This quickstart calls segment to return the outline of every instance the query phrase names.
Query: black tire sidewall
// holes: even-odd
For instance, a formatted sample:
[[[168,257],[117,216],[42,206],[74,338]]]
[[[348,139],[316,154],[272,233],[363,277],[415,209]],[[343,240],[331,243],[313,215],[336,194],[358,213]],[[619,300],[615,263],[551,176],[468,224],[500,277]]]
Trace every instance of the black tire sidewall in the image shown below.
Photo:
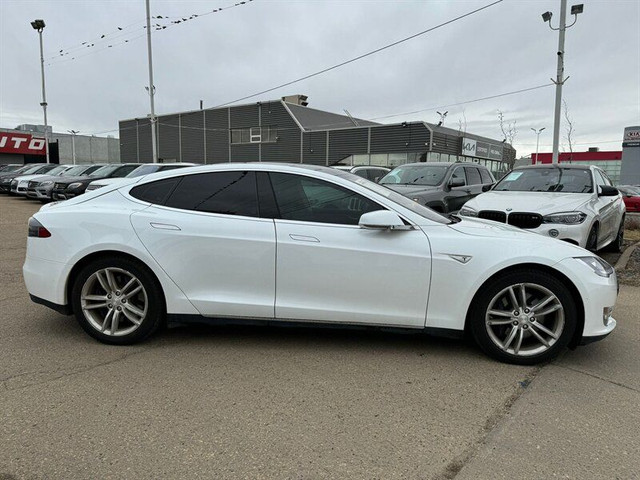
[[[493,280],[483,286],[476,296],[470,310],[469,327],[473,337],[482,350],[490,356],[502,362],[523,365],[531,365],[551,360],[567,347],[574,335],[577,324],[577,309],[574,298],[571,292],[559,279],[548,273],[537,270],[522,270],[508,273]],[[532,283],[540,285],[550,290],[558,297],[564,308],[564,328],[558,340],[553,346],[538,355],[530,356],[517,356],[503,351],[491,340],[485,326],[485,316],[491,300],[504,288],[519,283]]]
[[[76,319],[82,328],[91,336],[101,342],[116,345],[126,345],[140,342],[152,334],[163,324],[165,317],[165,305],[164,296],[161,288],[153,274],[137,262],[124,258],[113,257],[97,259],[82,268],[75,280],[71,293],[71,301]],[[115,337],[107,335],[97,330],[88,322],[83,313],[80,300],[82,288],[89,277],[95,272],[105,268],[120,268],[129,272],[138,278],[146,291],[149,304],[147,310],[147,314],[139,327],[133,332],[127,335]]]

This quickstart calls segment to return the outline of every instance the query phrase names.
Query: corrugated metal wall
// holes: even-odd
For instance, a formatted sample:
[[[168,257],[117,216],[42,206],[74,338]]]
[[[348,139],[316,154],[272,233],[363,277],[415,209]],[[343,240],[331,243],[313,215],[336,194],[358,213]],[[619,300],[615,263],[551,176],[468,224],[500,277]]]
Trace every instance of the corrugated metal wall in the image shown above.
[[[371,127],[370,153],[391,153],[414,152],[423,152],[429,150],[430,133],[424,124],[415,124],[407,123],[407,126],[397,125],[393,125],[382,127]]]
[[[328,164],[331,165],[353,154],[366,154],[368,145],[368,128],[354,128],[348,129],[330,131],[329,140],[329,155]]]
[[[206,163],[220,163],[229,162],[229,138],[228,121],[229,109],[217,109],[205,110],[206,146]]]
[[[137,120],[138,124],[138,158],[140,163],[149,163],[153,161],[150,120],[145,118]]]
[[[299,127],[284,107],[281,102],[266,102],[261,105],[261,125],[265,127],[269,126],[277,128],[277,136],[278,138],[276,143],[263,143],[261,149],[261,161],[266,162],[277,162],[300,163],[300,151],[301,131]]]
[[[449,154],[460,155],[462,150],[462,137],[458,137],[435,131],[433,135],[433,151],[436,152]]]
[[[180,115],[181,128],[180,129],[180,136],[181,156],[180,161],[185,162],[204,163],[205,157],[204,153],[205,147],[204,111],[196,111]]]
[[[166,116],[158,117],[158,146],[159,144],[158,155],[159,159],[169,162],[173,162],[180,161],[180,142],[179,138],[180,134],[179,127],[179,115],[170,115]]]
[[[137,122],[133,120],[119,122],[119,127],[120,161],[123,163],[134,163],[138,162],[137,143]]]
[[[318,132],[310,132],[304,133],[303,154],[303,163],[321,165],[325,165],[326,163],[327,131],[320,131]]]

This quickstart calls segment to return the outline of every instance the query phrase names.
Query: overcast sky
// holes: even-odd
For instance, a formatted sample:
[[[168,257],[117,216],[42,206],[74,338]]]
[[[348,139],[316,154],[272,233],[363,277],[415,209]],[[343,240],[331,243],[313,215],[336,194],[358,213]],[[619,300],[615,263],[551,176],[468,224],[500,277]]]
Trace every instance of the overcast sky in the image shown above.
[[[535,135],[530,128],[546,127],[540,138],[540,152],[551,151],[555,87],[550,86],[519,94],[454,106],[448,105],[547,84],[556,72],[557,33],[543,23],[540,14],[550,9],[554,14],[552,24],[557,27],[560,0],[505,0],[495,6],[374,55],[307,80],[242,102],[247,103],[298,93],[309,95],[309,106],[340,113],[346,108],[353,116],[370,119],[397,114],[402,115],[377,121],[388,123],[415,120],[438,122],[437,106],[449,111],[445,125],[457,129],[464,114],[467,131],[501,140],[496,110],[502,110],[507,121],[516,121],[518,131],[514,144],[520,157],[535,151]],[[171,1],[151,0],[152,15],[164,17],[153,22],[168,28],[152,32],[157,114],[198,109],[201,98],[208,108],[247,96],[339,63],[457,17],[493,1],[382,1],[258,0],[204,16],[206,12],[233,5],[235,0]],[[55,131],[78,130],[82,133],[117,134],[118,120],[143,116],[149,113],[149,100],[144,88],[148,81],[144,0],[115,1],[97,0],[56,1],[0,0],[0,127],[11,128],[22,123],[42,123],[38,36],[29,21],[43,17],[49,123]],[[565,73],[570,76],[563,91],[574,126],[576,150],[598,145],[602,150],[620,150],[623,127],[640,124],[640,0],[599,1],[584,0],[584,12],[566,35]],[[560,134],[567,149],[564,121]]]

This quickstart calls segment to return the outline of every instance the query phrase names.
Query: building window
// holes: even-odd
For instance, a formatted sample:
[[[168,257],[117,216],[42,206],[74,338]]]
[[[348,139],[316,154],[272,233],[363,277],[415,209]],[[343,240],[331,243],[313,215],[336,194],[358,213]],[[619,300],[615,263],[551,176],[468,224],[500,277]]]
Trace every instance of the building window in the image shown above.
[[[255,127],[236,129],[231,129],[230,140],[232,144],[266,143],[277,142],[277,128],[273,126],[267,126],[265,127]]]

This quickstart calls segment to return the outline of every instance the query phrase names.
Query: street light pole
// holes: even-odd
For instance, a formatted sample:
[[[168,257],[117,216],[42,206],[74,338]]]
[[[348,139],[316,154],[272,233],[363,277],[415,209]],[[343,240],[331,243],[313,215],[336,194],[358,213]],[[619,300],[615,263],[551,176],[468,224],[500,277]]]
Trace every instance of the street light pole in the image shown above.
[[[538,130],[534,129],[536,128],[531,128],[536,134],[537,135],[536,148],[536,157],[535,164],[539,163],[538,162],[538,153],[539,141],[539,137],[542,131],[547,127],[543,127]]]
[[[39,104],[43,107],[44,119],[46,164],[50,163],[49,146],[48,124],[47,117],[47,105],[45,87],[44,59],[43,54],[43,43],[42,32],[45,26],[45,22],[41,19],[38,19],[31,22],[32,27],[37,30],[39,35],[40,57],[41,69],[42,91],[42,102]]]
[[[564,78],[564,53],[565,35],[566,29],[571,27],[576,23],[578,14],[583,12],[583,4],[571,6],[571,12],[574,16],[573,24],[566,26],[566,20],[567,0],[561,0],[560,19],[558,28],[552,28],[551,23],[552,13],[547,11],[542,16],[543,20],[549,23],[549,27],[553,30],[559,30],[559,35],[557,57],[557,75],[555,80],[551,79],[556,86],[554,120],[553,144],[552,163],[558,164],[559,148],[560,125],[562,94],[562,86],[569,77]]]
[[[78,132],[79,134],[79,131],[73,130],[68,130],[69,134],[70,132],[72,136],[72,157],[73,165],[77,164],[76,163],[76,158],[75,141],[75,137]]]
[[[150,108],[151,112],[150,117],[152,148],[153,164],[158,162],[157,144],[156,141],[156,120],[154,102],[154,97],[155,89],[153,79],[152,54],[151,29],[150,0],[146,0],[146,22],[148,54],[149,84],[148,90],[150,97]]]

